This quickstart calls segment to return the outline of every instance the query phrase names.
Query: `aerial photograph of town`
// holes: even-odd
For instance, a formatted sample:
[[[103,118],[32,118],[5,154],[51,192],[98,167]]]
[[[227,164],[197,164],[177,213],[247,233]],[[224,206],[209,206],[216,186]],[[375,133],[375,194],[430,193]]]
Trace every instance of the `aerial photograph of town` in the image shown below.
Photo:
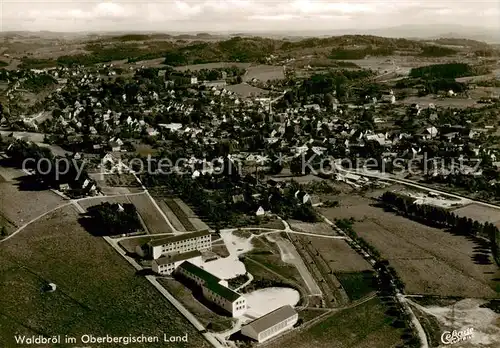
[[[500,2],[496,0],[415,1],[257,0],[69,0],[47,1],[0,0],[0,348],[127,348],[500,348]]]

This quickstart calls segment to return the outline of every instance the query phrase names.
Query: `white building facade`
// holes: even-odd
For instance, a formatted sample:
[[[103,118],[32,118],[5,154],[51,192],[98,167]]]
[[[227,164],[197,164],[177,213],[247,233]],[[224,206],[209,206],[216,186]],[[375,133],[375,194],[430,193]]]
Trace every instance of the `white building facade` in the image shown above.
[[[150,250],[153,259],[157,259],[164,255],[176,253],[184,253],[197,250],[202,251],[211,250],[211,236],[209,231],[200,231],[198,232],[188,233],[156,240],[152,241],[148,243]]]
[[[264,342],[293,327],[298,322],[298,314],[292,306],[288,305],[278,308],[278,309],[263,316],[243,326],[241,330],[242,334],[255,340],[260,343]]]
[[[229,288],[226,280],[222,280],[198,266],[189,261],[185,261],[175,269],[177,274],[189,280],[197,286],[201,287],[203,296],[204,298],[223,309],[234,317],[242,316],[246,312],[247,308],[246,299],[242,296]]]
[[[156,273],[163,275],[170,275],[174,272],[177,267],[185,261],[189,261],[195,265],[200,266],[203,264],[202,255],[200,251],[196,250],[189,252],[170,255],[166,255],[152,261],[152,270]]]

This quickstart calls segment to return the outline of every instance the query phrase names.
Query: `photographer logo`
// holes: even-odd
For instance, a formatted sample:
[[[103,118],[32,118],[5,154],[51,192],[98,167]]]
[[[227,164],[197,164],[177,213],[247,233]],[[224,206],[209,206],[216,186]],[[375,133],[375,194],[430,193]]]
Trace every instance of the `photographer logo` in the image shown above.
[[[458,331],[456,330],[451,331],[453,332],[447,331],[443,332],[441,336],[441,342],[446,345],[449,345],[457,343],[463,341],[469,340],[472,338],[474,329],[472,328],[466,328],[466,329]]]

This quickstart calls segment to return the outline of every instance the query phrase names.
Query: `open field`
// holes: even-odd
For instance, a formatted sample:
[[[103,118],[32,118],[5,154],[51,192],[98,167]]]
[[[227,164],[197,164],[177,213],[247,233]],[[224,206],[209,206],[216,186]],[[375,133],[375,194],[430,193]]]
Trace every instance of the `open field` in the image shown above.
[[[355,251],[349,247],[345,240],[323,238],[319,237],[301,236],[299,237],[303,244],[309,244],[315,252],[319,252],[323,258],[327,261],[330,269],[335,272],[360,272],[370,270],[372,270],[371,265],[360,255]]]
[[[267,346],[271,348],[285,347],[308,348],[388,348],[399,346],[402,342],[401,337],[403,330],[394,328],[391,325],[392,319],[385,314],[386,309],[377,297],[356,307],[339,311],[311,326],[297,329],[283,337],[276,339]]]
[[[260,88],[254,87],[250,85],[245,83],[240,83],[242,84],[230,85],[224,88],[235,93],[241,97],[245,98],[249,97],[253,95],[257,96],[268,93],[266,90]]]
[[[301,221],[293,220],[289,220],[288,222],[293,230],[297,231],[325,235],[337,235],[334,229],[329,225],[323,222],[311,223],[306,223]]]
[[[11,182],[0,183],[0,211],[3,216],[18,227],[37,217],[45,212],[65,203],[65,202],[61,197],[50,191],[28,191],[20,190],[19,187]]]
[[[336,218],[349,218],[353,217],[356,221],[353,227],[357,234],[378,250],[383,258],[388,260],[406,285],[406,293],[448,296],[479,297],[497,297],[500,290],[500,285],[498,280],[500,273],[492,258],[488,244],[470,237],[454,235],[446,231],[427,226],[371,205],[372,201],[366,198],[358,196],[346,196],[340,199],[341,203],[340,207],[320,209],[321,213],[332,221]]]
[[[489,222],[498,225],[500,218],[500,210],[475,204],[471,204],[460,208],[453,211],[457,216],[470,218],[479,222]]]
[[[112,336],[144,335],[189,335],[189,341],[184,347],[205,347],[209,346],[188,322],[142,277],[135,274],[135,270],[131,267],[101,238],[92,237],[78,223],[78,213],[71,207],[66,207],[43,218],[25,229],[22,233],[0,245],[0,276],[3,280],[0,284],[0,319],[0,341],[7,347],[15,346],[12,333],[31,335],[42,334],[47,336],[68,334],[77,337],[86,334],[101,336],[108,334]],[[52,293],[41,293],[40,288],[49,282],[57,284],[57,290]],[[148,345],[152,347],[160,347],[165,345],[161,343]]]
[[[325,306],[330,307],[336,307],[344,305],[348,303],[349,299],[348,295],[335,275],[329,263],[328,256],[323,255],[310,243],[301,236],[290,234],[289,238],[292,242],[294,246],[310,273],[314,278],[319,286],[325,302]]]
[[[148,229],[150,234],[168,233],[172,232],[169,226],[160,212],[153,204],[147,195],[141,193],[141,195],[128,196],[130,202],[134,204],[138,212],[142,218]]]
[[[254,78],[261,81],[265,82],[269,80],[283,79],[285,78],[283,68],[282,66],[262,65],[252,66],[248,68],[246,73],[243,79],[244,81],[248,81],[254,79]]]

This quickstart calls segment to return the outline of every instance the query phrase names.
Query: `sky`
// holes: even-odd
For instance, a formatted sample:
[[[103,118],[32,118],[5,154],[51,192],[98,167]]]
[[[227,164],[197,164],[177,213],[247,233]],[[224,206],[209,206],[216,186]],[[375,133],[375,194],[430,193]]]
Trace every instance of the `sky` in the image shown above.
[[[20,30],[33,31],[46,30],[63,32],[84,31],[136,31],[219,32],[300,31],[310,31],[383,28],[404,25],[420,25],[429,26],[441,24],[481,27],[500,30],[500,0],[449,0],[440,2],[433,0],[410,1],[406,0],[369,0],[359,1],[311,0],[159,0],[155,1],[139,0],[115,0],[111,1],[95,0],[64,0],[46,1],[0,0],[0,31]]]

